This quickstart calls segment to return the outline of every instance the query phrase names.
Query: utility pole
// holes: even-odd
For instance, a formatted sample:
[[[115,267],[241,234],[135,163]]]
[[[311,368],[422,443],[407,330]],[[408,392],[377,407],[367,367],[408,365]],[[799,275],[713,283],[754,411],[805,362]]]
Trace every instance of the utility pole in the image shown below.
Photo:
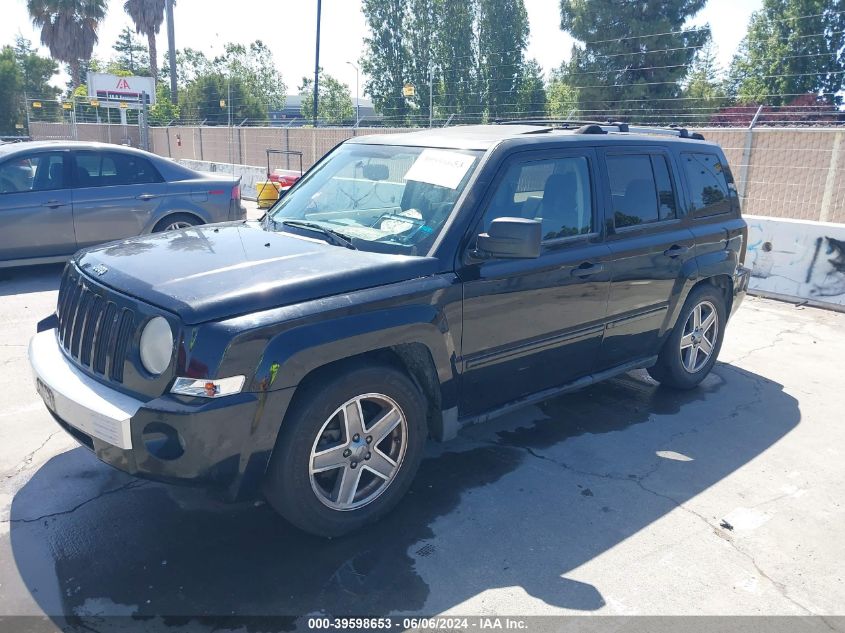
[[[345,62],[355,68],[356,74],[356,122],[355,127],[358,128],[360,121],[360,104],[359,81],[359,67],[354,63],[350,61]]]
[[[315,65],[314,84],[313,107],[313,124],[316,129],[318,123],[318,111],[319,89],[319,73],[320,39],[321,17],[321,0],[317,0],[316,44]]]
[[[167,29],[169,52],[170,80],[171,98],[172,103],[178,103],[177,84],[176,63],[175,29],[174,22],[174,0],[166,0],[166,9]]]
[[[433,65],[429,63],[429,124],[429,128],[432,128],[433,122]]]

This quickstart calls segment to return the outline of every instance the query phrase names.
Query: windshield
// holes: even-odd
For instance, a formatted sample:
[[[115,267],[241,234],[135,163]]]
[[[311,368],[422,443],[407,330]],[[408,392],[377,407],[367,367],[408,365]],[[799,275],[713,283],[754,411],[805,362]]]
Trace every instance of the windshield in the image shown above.
[[[417,255],[426,255],[446,222],[479,159],[481,152],[384,145],[346,144],[341,146],[315,168],[272,208],[264,225],[269,230],[281,230],[301,233],[308,230],[301,225],[306,222],[339,234],[361,250]]]

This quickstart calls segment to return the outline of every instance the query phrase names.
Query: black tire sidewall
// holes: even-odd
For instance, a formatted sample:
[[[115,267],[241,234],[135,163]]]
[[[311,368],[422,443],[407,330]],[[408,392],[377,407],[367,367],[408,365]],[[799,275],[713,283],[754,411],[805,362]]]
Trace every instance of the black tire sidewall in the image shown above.
[[[722,345],[727,319],[724,296],[719,289],[708,285],[699,287],[693,290],[686,300],[671,334],[664,345],[658,358],[658,362],[651,374],[655,379],[668,386],[683,389],[692,389],[702,382],[710,372],[717,359]],[[710,357],[702,368],[694,373],[688,372],[683,366],[680,351],[680,341],[683,335],[684,327],[694,308],[703,301],[708,301],[713,304],[717,312],[718,324],[718,331],[713,350]]]
[[[285,419],[271,459],[265,483],[265,495],[273,508],[294,525],[305,531],[327,537],[338,536],[355,530],[378,519],[395,506],[410,486],[422,459],[427,433],[425,401],[413,381],[400,371],[388,365],[369,365],[355,368],[334,376],[316,387],[307,388],[297,400]],[[379,497],[364,507],[349,511],[334,510],[326,506],[318,499],[311,486],[309,464],[312,447],[318,433],[330,415],[343,403],[359,395],[372,392],[380,393],[389,397],[398,404],[405,416],[408,428],[407,446],[404,458],[395,479]]]

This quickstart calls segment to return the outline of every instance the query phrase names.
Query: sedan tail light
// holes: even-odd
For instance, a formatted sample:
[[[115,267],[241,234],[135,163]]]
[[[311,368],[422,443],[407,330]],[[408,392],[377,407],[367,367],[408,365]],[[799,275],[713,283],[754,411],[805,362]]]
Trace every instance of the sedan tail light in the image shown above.
[[[240,201],[241,197],[241,193],[240,186],[239,184],[233,187],[231,193],[231,199],[233,200]]]

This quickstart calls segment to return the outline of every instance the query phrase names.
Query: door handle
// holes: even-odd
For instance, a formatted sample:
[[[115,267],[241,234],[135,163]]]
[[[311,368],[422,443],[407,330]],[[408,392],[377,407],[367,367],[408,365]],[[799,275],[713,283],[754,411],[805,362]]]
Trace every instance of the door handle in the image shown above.
[[[57,200],[50,200],[45,202],[44,203],[43,201],[42,206],[51,208],[52,209],[59,208],[57,207],[65,206],[65,203],[62,202]]]
[[[668,249],[663,252],[663,255],[671,258],[675,258],[689,251],[689,247],[675,244]]]
[[[148,201],[151,200],[156,197],[154,194],[150,194],[146,193],[147,194],[142,194],[138,196],[137,195],[137,199],[144,201]]]
[[[578,267],[574,268],[571,272],[571,276],[579,278],[586,278],[595,275],[604,271],[604,264],[596,264],[585,262]]]

